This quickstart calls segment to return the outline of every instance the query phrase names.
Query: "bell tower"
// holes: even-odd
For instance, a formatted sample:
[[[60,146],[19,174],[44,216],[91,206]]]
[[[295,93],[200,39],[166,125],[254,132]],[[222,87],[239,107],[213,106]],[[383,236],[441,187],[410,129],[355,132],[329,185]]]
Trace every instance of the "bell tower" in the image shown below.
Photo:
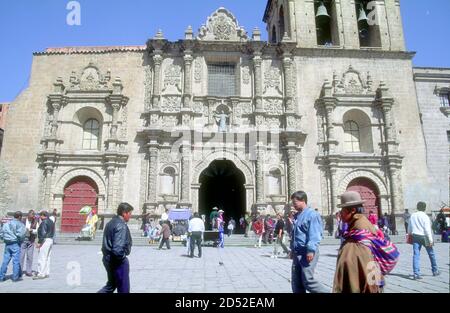
[[[370,49],[392,51],[405,51],[403,28],[400,9],[400,0],[268,0],[263,19],[267,26],[269,42],[276,44],[282,41],[295,41],[300,48]]]

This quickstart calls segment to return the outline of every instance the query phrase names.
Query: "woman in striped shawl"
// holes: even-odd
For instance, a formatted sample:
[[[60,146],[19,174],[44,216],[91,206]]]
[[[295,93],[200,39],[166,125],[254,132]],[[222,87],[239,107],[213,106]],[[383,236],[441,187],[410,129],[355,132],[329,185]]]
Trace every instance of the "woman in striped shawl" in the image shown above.
[[[350,191],[343,194],[341,198],[341,217],[349,226],[347,232],[343,235],[344,240],[339,251],[334,281],[333,292],[340,293],[379,293],[383,291],[384,281],[384,275],[390,272],[398,261],[399,254],[395,246],[377,234],[377,230],[369,220],[364,215],[357,212],[364,202],[359,193]]]

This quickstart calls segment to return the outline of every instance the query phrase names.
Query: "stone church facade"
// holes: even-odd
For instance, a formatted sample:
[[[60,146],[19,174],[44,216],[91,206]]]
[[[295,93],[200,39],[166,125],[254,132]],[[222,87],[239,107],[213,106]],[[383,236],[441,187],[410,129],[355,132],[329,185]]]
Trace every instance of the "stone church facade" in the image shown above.
[[[270,42],[263,42],[257,28],[250,37],[231,12],[222,7],[214,12],[196,34],[188,26],[183,40],[169,42],[160,31],[143,46],[52,48],[34,55],[29,87],[12,103],[8,116],[8,128],[14,132],[6,132],[1,160],[5,177],[1,201],[8,210],[38,208],[56,209],[62,213],[61,230],[76,231],[80,220],[76,215],[82,205],[96,206],[103,215],[113,214],[118,204],[123,201],[129,202],[140,212],[146,211],[158,216],[167,208],[188,207],[207,215],[212,206],[222,207],[236,218],[256,210],[273,213],[283,209],[293,191],[305,190],[310,198],[310,203],[325,215],[335,213],[340,194],[349,189],[360,191],[367,201],[366,209],[378,213],[399,214],[420,200],[435,203],[435,183],[430,178],[412,62],[413,55],[405,47],[398,0],[377,0],[375,8],[367,9],[367,1],[326,1],[322,4],[304,0],[269,0],[264,15]],[[378,24],[361,26],[362,9],[367,18],[376,13]],[[324,6],[328,16],[324,22],[318,13]],[[448,202],[448,192],[440,198]]]

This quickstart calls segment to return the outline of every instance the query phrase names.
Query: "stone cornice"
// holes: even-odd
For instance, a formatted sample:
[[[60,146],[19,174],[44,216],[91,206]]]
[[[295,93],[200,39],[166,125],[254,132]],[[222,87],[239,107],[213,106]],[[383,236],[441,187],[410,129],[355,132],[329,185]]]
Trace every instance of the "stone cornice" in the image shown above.
[[[334,48],[297,48],[293,50],[293,56],[320,57],[339,57],[358,58],[393,59],[412,60],[416,53],[416,52],[391,51],[370,49],[356,49]]]
[[[133,52],[143,52],[146,50],[146,46],[142,45],[136,46],[115,46],[93,47],[69,47],[53,48],[49,48],[44,51],[40,52],[35,52],[32,54],[36,56],[45,55],[60,55],[83,54],[101,54],[110,53]]]

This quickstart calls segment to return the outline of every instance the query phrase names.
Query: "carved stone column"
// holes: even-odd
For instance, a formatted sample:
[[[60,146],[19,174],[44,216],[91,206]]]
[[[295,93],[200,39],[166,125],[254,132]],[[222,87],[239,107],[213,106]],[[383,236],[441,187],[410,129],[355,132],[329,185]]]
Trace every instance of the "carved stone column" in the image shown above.
[[[157,167],[158,163],[159,149],[158,145],[156,142],[152,141],[149,145],[149,161],[148,184],[148,203],[156,205],[157,195],[157,187],[156,189],[158,173]]]
[[[112,104],[113,112],[112,119],[112,123],[110,131],[110,138],[113,139],[117,139],[118,121],[118,113],[119,115],[120,104],[118,103],[114,103]]]
[[[256,185],[255,183],[256,191],[256,200],[257,204],[264,204],[265,202],[264,187],[264,155],[263,146],[259,144],[256,148],[256,162],[255,166],[256,174]]]
[[[51,208],[51,192],[52,180],[54,168],[51,166],[47,166],[46,165],[44,174],[45,178],[45,190],[44,205],[47,210],[50,210]]]
[[[152,104],[154,109],[159,109],[160,105],[160,93],[161,71],[161,67],[163,59],[163,58],[160,53],[160,51],[156,51],[153,57],[154,67],[154,80],[153,89]]]
[[[182,156],[181,165],[181,196],[180,205],[187,207],[190,207],[190,187],[191,153],[191,148],[188,143],[184,143],[181,149]]]
[[[390,165],[390,180],[392,208],[391,214],[393,217],[396,213],[400,213],[401,212],[399,211],[403,209],[403,199],[401,190],[400,190],[402,185],[401,178],[401,170],[395,166]],[[396,229],[394,224],[392,229]]]
[[[285,91],[286,111],[288,112],[292,112],[294,111],[293,100],[294,95],[293,90],[293,83],[296,83],[293,81],[292,68],[292,58],[291,54],[287,53],[286,52],[283,56],[283,61],[284,79]]]
[[[338,143],[336,139],[334,125],[334,111],[336,104],[333,102],[329,101],[325,101],[325,106],[324,104],[326,117],[327,133],[328,137],[327,140],[329,148],[329,153],[332,154],[335,152],[336,147]]]
[[[107,211],[111,213],[114,211],[114,207],[113,209],[114,203],[113,199],[114,195],[114,181],[115,167],[113,166],[108,166],[107,169],[107,199],[106,203],[107,207]]]
[[[253,63],[255,76],[254,81],[255,79],[255,91],[256,107],[256,111],[259,112],[263,112],[262,94],[263,87],[262,78],[262,62],[261,53],[255,53],[254,57],[253,58]]]
[[[329,167],[328,172],[330,187],[330,212],[334,212],[336,208],[336,204],[337,198],[340,195],[337,195],[337,187],[338,189],[337,183],[338,185],[337,178],[337,171],[335,168]]]
[[[290,196],[297,191],[297,185],[296,162],[296,158],[297,150],[295,146],[296,145],[289,145],[285,148],[286,150],[287,163],[288,175],[288,188],[289,196]]]
[[[184,99],[183,104],[184,108],[190,108],[191,104],[192,94],[192,66],[193,58],[191,54],[190,55],[191,51],[187,50],[185,53],[184,60],[185,69],[184,70]]]
[[[389,97],[388,90],[384,82],[381,82],[378,92],[378,96],[379,96],[378,100],[380,105],[383,112],[385,125],[385,137],[386,149],[388,154],[396,154],[398,151],[397,135],[396,134],[395,119],[393,115],[392,109],[394,102],[393,98]]]

